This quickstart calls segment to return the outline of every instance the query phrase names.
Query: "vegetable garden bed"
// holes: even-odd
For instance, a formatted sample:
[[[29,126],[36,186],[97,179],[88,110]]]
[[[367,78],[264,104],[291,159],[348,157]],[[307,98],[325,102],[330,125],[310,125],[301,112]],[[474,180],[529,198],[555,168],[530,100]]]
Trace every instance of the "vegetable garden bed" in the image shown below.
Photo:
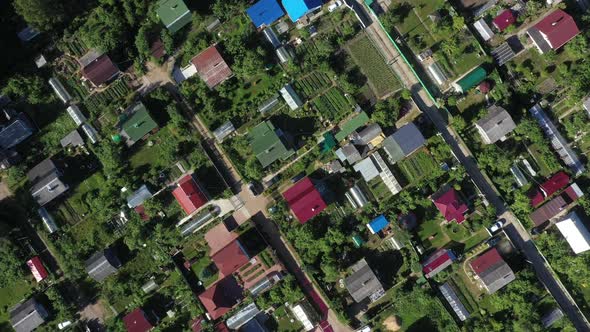
[[[339,89],[334,87],[329,90],[324,94],[312,100],[315,109],[319,111],[321,115],[334,121],[338,121],[344,118],[345,116],[352,107],[351,103],[347,99],[342,93]]]
[[[350,54],[363,73],[371,83],[371,87],[374,89],[377,96],[382,97],[400,89],[401,89],[401,84],[392,70],[386,63],[385,60],[371,41],[365,34],[349,42],[347,47]]]
[[[325,73],[319,72],[313,72],[313,73],[300,79],[295,82],[294,87],[298,94],[304,99],[308,99],[316,95],[331,85],[332,83],[329,77]]]

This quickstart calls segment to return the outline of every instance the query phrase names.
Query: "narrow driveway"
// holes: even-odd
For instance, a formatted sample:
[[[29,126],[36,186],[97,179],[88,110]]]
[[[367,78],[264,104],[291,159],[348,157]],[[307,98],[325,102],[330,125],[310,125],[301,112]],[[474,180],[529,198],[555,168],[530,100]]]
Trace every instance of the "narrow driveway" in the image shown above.
[[[404,61],[399,61],[399,54],[397,50],[389,38],[383,38],[385,32],[380,24],[376,22],[371,25],[370,30],[373,40],[380,49],[390,57],[398,60],[389,62],[394,71],[403,79],[406,86],[412,93],[414,100],[418,106],[430,119],[451,149],[459,162],[465,167],[466,171],[490,204],[495,207],[498,218],[504,217],[507,221],[506,233],[514,244],[534,266],[537,276],[552,295],[578,331],[590,331],[590,325],[571,296],[554,274],[551,273],[550,267],[530,238],[529,234],[515,216],[509,211],[501,198],[495,190],[493,185],[488,181],[479,168],[474,158],[465,154],[468,148],[460,145],[459,141],[452,133],[441,113],[411,70],[410,66]]]

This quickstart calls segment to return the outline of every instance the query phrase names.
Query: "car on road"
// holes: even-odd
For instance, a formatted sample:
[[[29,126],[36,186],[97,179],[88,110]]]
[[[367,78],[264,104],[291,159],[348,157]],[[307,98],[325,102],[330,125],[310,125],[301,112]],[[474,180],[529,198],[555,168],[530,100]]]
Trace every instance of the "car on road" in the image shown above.
[[[491,234],[493,234],[497,232],[501,229],[503,228],[505,221],[504,219],[501,219],[497,221],[490,227],[488,229]]]

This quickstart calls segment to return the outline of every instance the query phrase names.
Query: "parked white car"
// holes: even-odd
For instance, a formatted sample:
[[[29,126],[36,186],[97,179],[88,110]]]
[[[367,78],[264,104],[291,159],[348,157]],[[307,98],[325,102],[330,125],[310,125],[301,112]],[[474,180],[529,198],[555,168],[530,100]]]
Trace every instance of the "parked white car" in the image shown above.
[[[338,8],[342,5],[342,2],[339,0],[338,0],[333,3],[334,4],[329,5],[328,10],[330,12],[332,12]]]
[[[499,220],[496,222],[488,229],[491,234],[493,234],[497,232],[501,229],[502,229],[504,225],[504,221],[503,220]]]

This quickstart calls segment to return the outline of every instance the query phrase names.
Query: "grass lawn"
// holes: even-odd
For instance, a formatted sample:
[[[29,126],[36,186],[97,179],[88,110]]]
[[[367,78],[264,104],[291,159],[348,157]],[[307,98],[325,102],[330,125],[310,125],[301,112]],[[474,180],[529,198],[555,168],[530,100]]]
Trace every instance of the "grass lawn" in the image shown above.
[[[77,212],[80,217],[92,211],[85,201],[85,195],[94,191],[100,190],[103,185],[105,181],[103,174],[101,172],[97,172],[91,176],[77,186],[72,192],[71,196],[68,198],[67,203]]]
[[[488,231],[484,228],[482,228],[479,230],[464,241],[462,241],[465,245],[465,251],[467,251],[490,237]]]
[[[458,110],[462,113],[473,111],[478,111],[485,106],[485,95],[481,93],[474,89],[471,89],[468,93],[464,99],[457,103]]]
[[[373,179],[367,183],[368,186],[373,195],[377,201],[378,201],[382,200],[391,196],[391,193],[381,178],[382,177],[378,177],[374,179]]]
[[[13,284],[4,288],[0,288],[0,329],[1,331],[5,322],[9,323],[9,310],[16,304],[22,300],[31,292],[32,288],[32,280],[30,280],[31,275],[19,280]]]
[[[420,224],[418,233],[420,238],[425,245],[425,249],[432,248],[440,248],[449,242],[449,238],[440,226],[441,220],[429,220]]]
[[[402,88],[398,79],[395,75],[390,67],[386,64],[384,59],[367,35],[363,34],[349,42],[347,47],[350,55],[370,82],[377,96],[382,97]]]
[[[285,306],[280,306],[282,307],[277,308],[273,314],[274,317],[277,321],[278,325],[277,330],[283,332],[295,332],[302,331],[303,327],[295,317],[291,313]]]
[[[159,151],[162,148],[157,144],[150,146],[146,143],[141,146],[129,159],[130,164],[133,169],[137,169],[147,165],[151,168],[165,167],[170,166],[163,163],[163,162],[159,157],[160,154]],[[167,139],[165,138],[172,134],[170,130],[167,126],[162,128],[155,134],[147,138],[148,141],[152,141],[157,142],[158,140]]]
[[[218,273],[217,272],[211,275],[207,276],[203,278],[203,270],[210,266],[212,262],[209,256],[205,256],[191,266],[191,268],[197,277],[203,284],[205,288],[212,284],[216,281],[218,277]]]
[[[466,238],[470,237],[470,233],[466,226],[458,224],[455,222],[451,222],[451,223],[444,225],[443,228],[444,231],[451,240],[457,242],[463,242]]]

